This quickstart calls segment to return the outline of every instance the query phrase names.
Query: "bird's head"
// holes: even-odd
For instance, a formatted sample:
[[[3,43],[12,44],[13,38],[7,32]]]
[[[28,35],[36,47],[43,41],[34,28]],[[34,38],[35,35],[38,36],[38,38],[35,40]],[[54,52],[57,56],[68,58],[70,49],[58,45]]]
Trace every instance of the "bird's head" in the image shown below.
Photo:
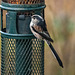
[[[32,16],[31,17],[31,21],[30,25],[33,26],[34,25],[38,25],[43,21],[45,20],[39,15],[34,15]]]

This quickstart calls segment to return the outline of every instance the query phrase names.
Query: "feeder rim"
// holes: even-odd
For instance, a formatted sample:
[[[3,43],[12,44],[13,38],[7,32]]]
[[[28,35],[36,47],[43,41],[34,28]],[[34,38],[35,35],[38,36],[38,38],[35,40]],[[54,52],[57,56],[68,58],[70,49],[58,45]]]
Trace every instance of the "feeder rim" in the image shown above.
[[[1,31],[0,32],[2,37],[6,38],[19,39],[32,39],[37,38],[32,34],[14,34],[8,33]]]
[[[6,3],[2,1],[0,7],[1,8],[5,10],[16,11],[24,11],[35,10],[44,9],[46,6],[44,2],[36,4],[29,4],[31,5],[27,4],[22,4],[24,5],[20,4],[14,4]]]

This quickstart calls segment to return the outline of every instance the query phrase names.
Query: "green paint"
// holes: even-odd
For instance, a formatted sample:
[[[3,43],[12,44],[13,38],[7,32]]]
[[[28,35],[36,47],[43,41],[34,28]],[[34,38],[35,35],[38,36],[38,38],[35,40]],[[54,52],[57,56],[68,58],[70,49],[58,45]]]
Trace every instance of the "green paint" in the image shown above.
[[[47,6],[43,3],[35,4],[27,5],[29,4],[22,4],[24,5],[18,4],[11,4],[3,2],[2,2],[0,6],[0,8],[4,9],[5,10],[18,11],[22,11],[35,10],[43,9]]]

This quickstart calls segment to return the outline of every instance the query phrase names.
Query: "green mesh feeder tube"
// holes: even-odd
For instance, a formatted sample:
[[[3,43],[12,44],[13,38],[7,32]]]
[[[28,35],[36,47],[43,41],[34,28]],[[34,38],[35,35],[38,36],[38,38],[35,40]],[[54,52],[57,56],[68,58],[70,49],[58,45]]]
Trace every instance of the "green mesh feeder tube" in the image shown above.
[[[43,41],[36,38],[34,36],[31,32],[29,26],[31,20],[31,16],[35,14],[39,14],[40,15],[44,18],[44,12],[45,4],[44,0],[2,0],[0,7],[1,9],[1,32],[0,30],[1,36],[1,75],[44,75],[44,43]],[[3,23],[4,21],[3,17],[5,16],[3,15],[5,15],[6,21],[6,26],[5,24],[4,26],[5,23]],[[3,14],[3,13],[5,10],[6,12],[7,13]]]

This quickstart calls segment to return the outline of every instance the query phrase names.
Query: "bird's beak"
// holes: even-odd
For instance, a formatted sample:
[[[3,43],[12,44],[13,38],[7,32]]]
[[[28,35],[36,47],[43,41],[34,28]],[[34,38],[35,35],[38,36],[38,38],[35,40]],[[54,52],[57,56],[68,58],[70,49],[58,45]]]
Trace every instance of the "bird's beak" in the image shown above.
[[[30,17],[33,18],[33,16]]]

